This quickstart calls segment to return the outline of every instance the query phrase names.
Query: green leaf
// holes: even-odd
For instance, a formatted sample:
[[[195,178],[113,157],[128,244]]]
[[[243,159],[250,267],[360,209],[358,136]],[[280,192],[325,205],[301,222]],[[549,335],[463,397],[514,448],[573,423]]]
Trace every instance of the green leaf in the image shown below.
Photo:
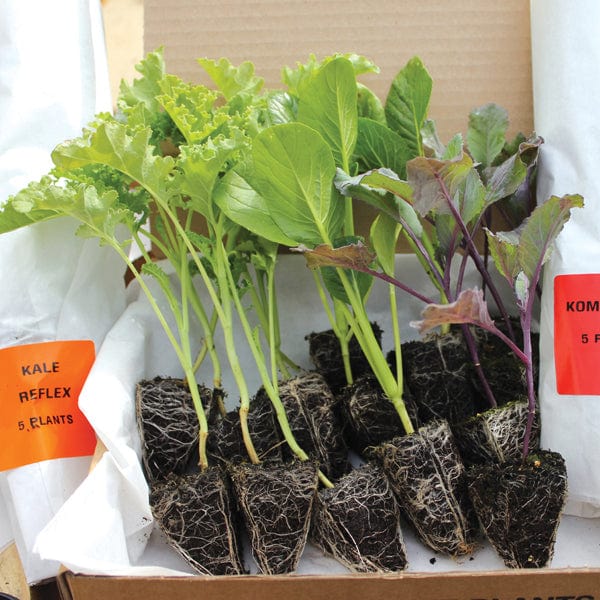
[[[232,65],[228,59],[222,58],[218,61],[206,58],[199,58],[198,62],[211,78],[217,87],[223,94],[227,100],[239,93],[244,92],[254,95],[258,94],[265,82],[262,78],[255,76],[255,71],[253,63],[246,61],[237,66]]]
[[[226,173],[220,180],[214,191],[214,201],[217,205],[230,220],[251,231],[260,237],[290,247],[295,246],[297,242],[283,233],[271,216],[264,198],[250,182],[249,174],[253,170],[249,168],[243,169],[241,166]]]
[[[521,311],[525,310],[527,305],[530,293],[530,282],[528,278],[522,270],[517,276],[514,283],[514,290],[516,299],[518,304]]]
[[[394,220],[385,214],[379,214],[374,220],[370,230],[370,239],[376,255],[379,264],[384,272],[390,276],[394,276],[395,266],[396,243],[402,227]]]
[[[525,222],[520,230],[520,235],[518,251],[518,261],[523,271],[528,278],[535,281],[536,273],[539,274],[539,269],[548,259],[555,241],[570,217],[571,209],[578,207],[583,207],[583,198],[579,195],[566,195],[561,197],[553,196],[536,208]]]
[[[425,147],[424,154],[428,156],[432,156],[436,158],[442,159],[446,157],[446,148],[440,140],[437,131],[436,126],[434,121],[430,119],[426,119],[421,128],[422,141]]]
[[[505,137],[509,122],[507,112],[502,107],[491,103],[474,109],[470,114],[467,135],[467,143],[469,151],[476,162],[480,163],[485,167],[490,167],[505,145]]]
[[[355,152],[356,156],[365,170],[376,169],[383,167],[390,169],[403,178],[406,174],[406,162],[410,157],[410,153],[405,141],[397,134],[386,126],[370,119],[358,118],[358,137]]]
[[[455,159],[460,157],[463,151],[463,140],[462,136],[459,132],[458,134],[454,135],[446,147],[442,155],[442,159],[450,160]]]
[[[314,245],[334,239],[338,233],[332,225],[337,225],[336,212],[339,208],[332,203],[332,184],[335,173],[335,162],[329,146],[315,130],[299,123],[272,126],[258,134],[254,141],[253,154],[257,189],[264,199],[267,209],[273,220],[287,238],[309,245]]]
[[[421,223],[412,205],[412,189],[407,182],[403,181],[394,173],[386,169],[379,169],[354,177],[350,177],[338,169],[335,181],[335,185],[343,195],[359,199],[372,206],[414,232],[417,237],[421,237],[423,231]]]
[[[77,169],[90,164],[103,164],[118,170],[143,186],[153,195],[163,197],[168,196],[168,183],[175,161],[170,157],[161,157],[154,154],[154,149],[149,143],[151,133],[149,129],[138,130],[131,135],[126,125],[113,121],[99,124],[97,129],[85,137],[65,142],[56,147],[52,154],[53,162],[63,170]]]
[[[46,176],[40,181],[31,183],[8,200],[0,212],[0,234],[34,223],[60,217],[70,216],[83,224],[78,233],[84,237],[96,237],[104,241],[108,238],[114,239],[116,226],[123,223],[131,230],[136,227],[136,215],[125,207],[118,204],[118,193],[113,190],[98,191],[95,187],[86,184],[56,185],[52,177]]]
[[[298,103],[296,98],[285,92],[272,92],[267,98],[267,112],[272,125],[289,123],[297,120]]]
[[[537,285],[542,267],[549,257],[554,243],[559,234],[570,217],[571,209],[583,207],[583,198],[578,195],[566,195],[561,197],[553,196],[537,207],[517,231],[493,233],[486,229],[486,234],[490,243],[491,254],[495,264],[500,273],[514,286],[516,278],[525,276],[532,285]]]
[[[494,263],[498,271],[512,286],[515,278],[520,270],[517,254],[518,240],[518,235],[514,232],[502,232],[494,233],[485,228],[485,232],[487,237],[491,256]]]
[[[189,206],[212,222],[214,218],[213,203],[213,191],[221,174],[227,170],[227,166],[248,143],[245,137],[240,133],[236,139],[221,137],[207,140],[203,145],[185,146],[181,147],[178,162],[179,172],[175,182],[180,191],[189,198]]]
[[[306,63],[297,63],[296,68],[284,67],[282,71],[282,78],[284,82],[288,87],[291,94],[297,95],[302,87],[324,66],[330,62],[338,58],[344,58],[350,62],[356,75],[368,73],[378,73],[379,69],[372,61],[363,56],[351,53],[342,54],[336,53],[320,61],[312,53]]]
[[[385,105],[385,111],[389,127],[405,139],[412,157],[421,156],[423,152],[421,130],[427,115],[432,88],[432,79],[419,58],[414,56],[396,76],[393,81]]]
[[[383,125],[387,125],[384,108],[382,103],[378,96],[369,88],[360,82],[357,82],[357,103],[359,119],[361,118],[367,118],[377,122]]]
[[[135,79],[130,85],[123,80],[120,85],[120,91],[117,103],[118,107],[125,112],[129,109],[141,103],[147,111],[151,113],[158,113],[160,106],[156,99],[160,92],[160,83],[165,75],[165,67],[162,48],[156,51],[149,53],[135,68],[143,77],[139,79]]]
[[[347,170],[356,144],[358,115],[357,102],[357,87],[354,69],[349,61],[344,58],[337,58],[324,65],[309,82],[301,88],[299,93],[298,120],[316,130],[329,145],[333,154],[337,165]]]
[[[225,107],[217,109],[215,105],[219,97],[219,93],[202,85],[194,85],[184,82],[178,77],[168,74],[161,83],[161,93],[156,97],[161,105],[176,125],[188,144],[197,143],[229,126],[230,116]]]

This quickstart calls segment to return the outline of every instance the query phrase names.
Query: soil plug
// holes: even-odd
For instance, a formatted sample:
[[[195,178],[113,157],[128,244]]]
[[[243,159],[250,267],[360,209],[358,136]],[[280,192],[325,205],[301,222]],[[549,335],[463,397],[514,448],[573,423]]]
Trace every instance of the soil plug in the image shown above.
[[[509,568],[537,568],[546,566],[551,560],[557,531],[567,492],[567,475],[564,460],[558,453],[541,451],[529,455],[525,461],[519,460],[507,462],[500,465],[482,465],[471,468],[468,473],[470,495],[482,528],[492,545]]]
[[[243,464],[230,466],[230,470],[238,501],[251,542],[252,554],[263,574],[281,574],[293,572],[296,568],[305,545],[309,529],[311,512],[318,485],[318,470],[316,465],[309,461],[297,461],[292,464],[277,464],[262,463],[258,465]]]
[[[414,434],[395,438],[369,450],[370,454],[380,463],[391,484],[401,509],[413,525],[422,541],[433,550],[452,556],[460,556],[472,552],[474,545],[474,537],[477,529],[475,516],[468,496],[466,473],[448,424],[443,421],[434,421],[418,429]]]
[[[231,575],[244,573],[238,545],[239,534],[234,500],[231,494],[230,484],[223,472],[213,467],[203,472],[180,476],[172,475],[152,485],[150,500],[153,513],[168,542],[172,546],[200,573],[207,575]]]
[[[400,528],[400,510],[387,479],[381,470],[375,464],[367,463],[349,473],[336,482],[334,488],[326,489],[320,491],[315,502],[310,536],[312,541],[325,552],[355,572],[396,572],[405,569],[407,565],[406,552]]]
[[[465,465],[500,463],[518,461],[522,456],[522,442],[527,431],[528,415],[529,411],[526,398],[508,403],[493,409],[489,409],[453,426],[453,432]],[[540,421],[536,414],[532,428],[529,446],[534,453],[539,449],[540,435]]]
[[[401,424],[394,408],[385,395],[374,375],[364,375],[359,377],[341,393],[341,412],[344,429],[344,433],[350,447],[359,454],[363,454],[366,447],[378,445],[383,442],[404,434]],[[412,423],[417,423],[418,421],[414,404],[410,395],[405,392],[404,397]]]
[[[319,464],[320,469],[331,480],[336,479],[349,470],[348,451],[336,410],[337,402],[322,375],[316,372],[304,372],[279,384],[279,394],[286,411],[292,432],[301,447],[305,449],[308,455]]]
[[[142,447],[142,461],[148,482],[152,483],[171,474],[182,475],[195,467],[191,459],[198,458],[199,428],[198,419],[187,383],[183,380],[157,377],[139,382],[136,387],[136,411],[138,428]],[[199,385],[198,389],[204,408],[209,409],[213,395],[210,389]]]
[[[339,339],[334,330],[329,330],[310,333],[306,338],[309,343],[309,354],[314,367],[325,379],[334,394],[342,392],[343,388],[348,385]],[[348,344],[349,359],[353,380],[366,373],[372,373],[368,361],[355,336],[352,336]],[[381,346],[382,331],[377,323],[372,323],[372,328],[379,345]]]

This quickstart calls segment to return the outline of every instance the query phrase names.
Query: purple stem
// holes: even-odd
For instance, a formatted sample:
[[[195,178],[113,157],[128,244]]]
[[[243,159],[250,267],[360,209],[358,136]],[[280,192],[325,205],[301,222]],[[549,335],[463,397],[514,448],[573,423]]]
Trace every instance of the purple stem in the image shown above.
[[[482,385],[489,404],[491,408],[497,407],[497,403],[495,397],[481,366],[473,334],[468,325],[465,324],[461,326],[466,344],[473,361],[473,365],[480,381]]]
[[[435,301],[431,299],[396,279],[383,272],[376,271],[368,268],[364,268],[352,267],[357,270],[361,271],[386,282],[395,286],[427,304],[431,304]]]
[[[501,299],[497,289],[492,280],[482,261],[478,251],[474,244],[471,233],[468,230],[460,214],[456,208],[448,190],[442,178],[437,172],[435,176],[447,202],[448,206],[454,217],[464,237],[468,253],[489,289],[499,310],[504,321],[506,322],[509,335],[514,338],[512,328],[508,314]]]

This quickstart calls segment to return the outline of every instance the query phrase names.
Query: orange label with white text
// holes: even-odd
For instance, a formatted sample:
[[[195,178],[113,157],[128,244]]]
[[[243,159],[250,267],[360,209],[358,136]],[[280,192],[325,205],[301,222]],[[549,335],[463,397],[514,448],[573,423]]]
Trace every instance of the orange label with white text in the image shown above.
[[[600,395],[600,274],[556,275],[554,282],[554,348],[557,388],[558,394],[573,395]]]
[[[78,397],[95,358],[95,350],[93,341],[76,341],[49,342],[17,346],[0,350],[0,471],[6,470],[45,460],[89,455],[93,454],[96,443],[95,433],[85,417],[78,408]]]

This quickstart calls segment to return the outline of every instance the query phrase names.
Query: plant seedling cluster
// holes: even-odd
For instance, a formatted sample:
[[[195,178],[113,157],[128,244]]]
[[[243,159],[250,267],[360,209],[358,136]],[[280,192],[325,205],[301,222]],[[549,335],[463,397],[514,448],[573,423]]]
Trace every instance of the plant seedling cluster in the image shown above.
[[[402,508],[425,544],[453,556],[471,552],[478,520],[509,566],[522,566],[522,548],[503,551],[492,536],[503,528],[482,518],[480,472],[467,473],[454,437],[461,425],[438,418],[425,424],[405,379],[399,300],[406,293],[424,303],[422,320],[413,324],[422,334],[438,327],[443,338],[459,324],[467,359],[490,408],[500,410],[481,355],[485,332],[494,335],[522,363],[527,401],[523,427],[506,438],[522,437],[520,466],[530,461],[537,430],[532,324],[542,267],[572,209],[584,205],[580,195],[554,196],[538,205],[534,193],[539,137],[507,139],[508,115],[493,103],[472,111],[466,141],[459,133],[444,146],[427,114],[433,81],[420,60],[414,57],[395,77],[384,105],[358,78],[378,68],[357,55],[336,55],[283,70],[283,89],[267,90],[249,62],[236,67],[227,61],[199,60],[216,88],[188,84],[165,72],[161,51],[152,53],[138,66],[142,78],[122,86],[116,115],[99,114],[79,138],[62,143],[53,151],[54,171],[10,198],[0,213],[0,233],[64,215],[79,221],[78,235],[94,237],[117,252],[147,298],[181,365],[183,381],[152,379],[138,385],[137,408],[154,513],[170,541],[200,573],[243,573],[235,505],[240,507],[260,570],[266,574],[294,571],[308,536],[322,549],[356,571],[398,571],[407,565],[398,517]],[[276,292],[276,271],[279,245],[304,253],[336,343],[343,380],[331,392],[320,373],[301,373],[285,353]],[[382,347],[380,328],[369,319],[368,298],[377,280],[387,285],[394,348],[389,358]],[[438,295],[431,297],[396,273],[396,247],[403,238]],[[248,386],[234,329],[239,326],[263,387],[253,396]],[[222,358],[229,363],[239,401],[237,410],[227,412],[222,382]],[[366,237],[358,235],[354,220],[354,201],[364,201],[376,212]],[[502,516],[524,501],[524,487],[506,476],[508,486]],[[213,372],[210,388],[197,384],[198,366],[208,357]],[[350,470],[345,443],[355,444],[366,465]],[[543,554],[525,566],[540,566],[550,560],[553,526]],[[507,281],[512,301],[508,304],[491,266]],[[362,404],[362,389],[375,385],[375,403]],[[481,288],[465,286],[468,270],[479,273]],[[543,515],[558,520],[562,500]],[[555,488],[564,495],[565,473],[559,473]],[[492,300],[500,322],[492,321],[486,299]],[[216,352],[216,335],[224,340],[225,357]],[[141,266],[129,257],[132,243],[141,257]],[[497,459],[509,474],[508,460]],[[560,467],[560,457],[547,462]]]

